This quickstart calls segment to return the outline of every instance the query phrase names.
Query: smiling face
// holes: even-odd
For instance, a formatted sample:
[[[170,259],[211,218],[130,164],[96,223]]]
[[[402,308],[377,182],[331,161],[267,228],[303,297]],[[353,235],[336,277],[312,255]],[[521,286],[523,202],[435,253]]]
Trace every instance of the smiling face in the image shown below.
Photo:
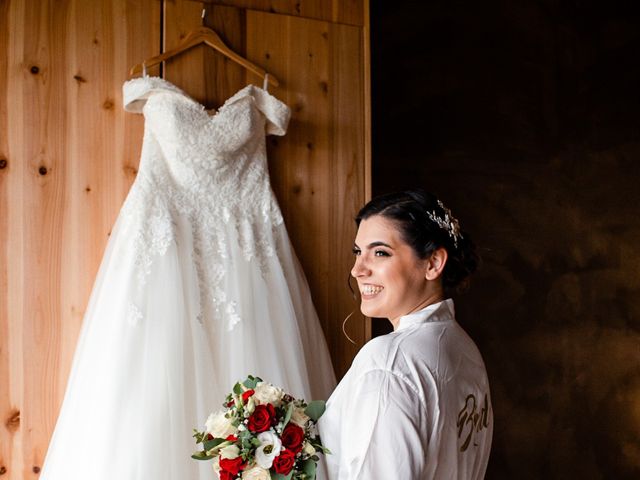
[[[440,279],[427,278],[432,276],[429,272],[432,267],[432,258],[420,259],[408,243],[404,241],[400,231],[395,223],[380,215],[375,215],[361,221],[354,244],[355,263],[350,274],[356,278],[361,296],[361,310],[364,315],[371,317],[388,318],[396,326],[401,316],[414,312],[441,299],[442,292]]]

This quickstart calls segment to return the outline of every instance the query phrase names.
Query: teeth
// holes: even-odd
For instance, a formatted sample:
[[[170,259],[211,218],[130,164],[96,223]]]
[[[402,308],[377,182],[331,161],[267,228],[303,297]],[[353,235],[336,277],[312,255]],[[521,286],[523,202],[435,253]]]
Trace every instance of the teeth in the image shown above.
[[[378,293],[382,291],[384,287],[374,286],[366,286],[362,288],[361,293],[364,295],[373,295]]]

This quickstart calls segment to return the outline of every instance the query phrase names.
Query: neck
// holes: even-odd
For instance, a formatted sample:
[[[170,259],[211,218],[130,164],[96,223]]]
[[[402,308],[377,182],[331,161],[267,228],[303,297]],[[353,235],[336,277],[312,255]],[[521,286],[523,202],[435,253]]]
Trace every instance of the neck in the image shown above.
[[[425,297],[411,309],[407,312],[393,319],[389,319],[393,326],[394,330],[397,330],[401,317],[418,311],[430,305],[440,302],[444,300],[444,295],[441,289],[437,291],[432,292]]]

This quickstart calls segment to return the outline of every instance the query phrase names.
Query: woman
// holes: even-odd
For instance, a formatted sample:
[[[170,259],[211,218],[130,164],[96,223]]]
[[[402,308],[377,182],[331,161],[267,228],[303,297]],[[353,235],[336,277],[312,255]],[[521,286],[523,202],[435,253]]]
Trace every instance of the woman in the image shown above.
[[[349,370],[332,395],[319,425],[322,441],[332,452],[326,458],[329,480],[425,479],[483,479],[491,446],[493,422],[487,375],[482,358],[476,346],[455,320],[453,302],[446,293],[461,285],[476,268],[477,258],[468,234],[461,231],[458,222],[436,197],[423,191],[408,191],[379,197],[366,204],[356,218],[358,229],[354,246],[355,262],[351,274],[357,281],[361,296],[361,311],[365,316],[389,318],[395,332],[371,340],[359,352]]]

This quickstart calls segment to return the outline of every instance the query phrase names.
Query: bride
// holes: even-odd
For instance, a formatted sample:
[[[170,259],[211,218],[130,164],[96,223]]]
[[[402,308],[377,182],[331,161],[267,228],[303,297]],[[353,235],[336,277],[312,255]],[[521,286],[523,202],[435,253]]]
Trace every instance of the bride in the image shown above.
[[[329,480],[424,479],[483,479],[486,469],[492,440],[493,418],[487,375],[482,358],[476,346],[455,320],[453,300],[447,297],[448,292],[461,285],[476,268],[477,260],[473,244],[451,213],[434,195],[420,190],[387,195],[376,198],[363,207],[356,219],[358,229],[354,245],[355,263],[350,274],[357,280],[361,296],[361,311],[366,316],[388,318],[395,328],[392,333],[373,339],[360,350],[349,370],[329,399],[326,412],[318,423],[323,444],[333,452],[326,457]]]

